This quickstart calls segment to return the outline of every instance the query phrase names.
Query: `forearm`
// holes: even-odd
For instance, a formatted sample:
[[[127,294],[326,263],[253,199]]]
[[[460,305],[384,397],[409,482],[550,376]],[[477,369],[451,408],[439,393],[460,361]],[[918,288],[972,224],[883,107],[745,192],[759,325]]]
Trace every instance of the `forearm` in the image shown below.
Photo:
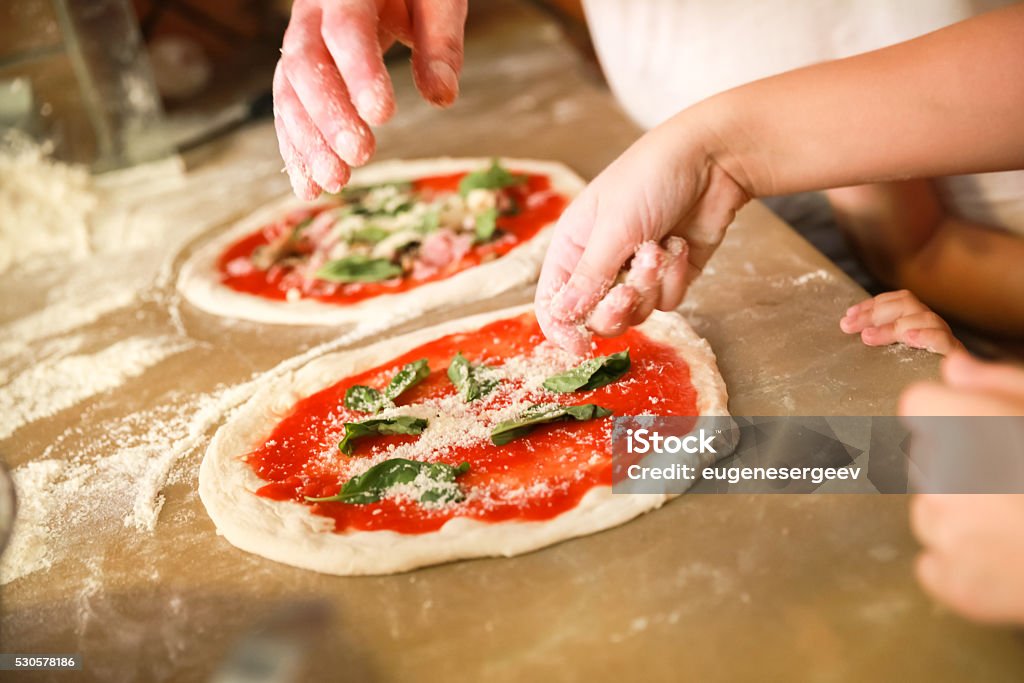
[[[910,289],[926,304],[940,313],[987,331],[1024,337],[1024,239],[1011,233],[948,215],[931,180],[912,180],[833,189],[827,192],[835,218],[851,242],[859,258],[886,287],[893,289]]]
[[[895,271],[896,286],[914,291],[922,301],[940,313],[979,329],[1017,338],[1024,336],[1024,238],[957,218],[946,218],[925,245],[909,258],[897,264]]]
[[[904,178],[1024,168],[1024,87],[1020,81],[1024,67],[1024,4],[975,18],[897,46],[846,59],[817,65],[749,84],[706,100],[664,124],[674,137],[694,129],[705,131],[704,142],[708,155],[754,197]]]

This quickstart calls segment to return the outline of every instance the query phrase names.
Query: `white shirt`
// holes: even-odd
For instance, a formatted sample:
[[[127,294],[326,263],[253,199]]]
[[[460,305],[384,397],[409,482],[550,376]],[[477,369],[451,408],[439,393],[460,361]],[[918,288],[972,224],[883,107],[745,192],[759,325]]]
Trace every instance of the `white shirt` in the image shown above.
[[[623,108],[639,125],[650,129],[685,108],[712,95],[747,82],[822,61],[841,58],[907,40],[990,9],[1013,3],[1009,0],[583,0],[595,47],[610,85]],[[938,188],[949,210],[956,215],[1024,234],[1024,170],[937,179]]]

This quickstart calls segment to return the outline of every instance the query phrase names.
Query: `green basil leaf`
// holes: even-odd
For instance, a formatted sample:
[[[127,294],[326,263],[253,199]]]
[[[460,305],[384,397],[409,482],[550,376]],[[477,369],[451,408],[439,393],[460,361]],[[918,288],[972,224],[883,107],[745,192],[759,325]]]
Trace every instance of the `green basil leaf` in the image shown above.
[[[413,386],[419,383],[430,374],[430,370],[427,359],[421,359],[404,365],[394,377],[393,377],[384,391],[384,395],[389,399],[393,401],[401,394]]]
[[[389,418],[371,419],[355,423],[344,423],[345,433],[339,445],[341,452],[347,455],[352,455],[355,447],[354,441],[365,436],[376,435],[394,435],[398,434],[413,435],[421,434],[428,424],[427,420],[408,416],[400,416]]]
[[[340,502],[352,504],[367,504],[377,502],[381,499],[388,488],[398,484],[410,483],[422,474],[439,485],[435,488],[427,489],[420,497],[420,502],[458,502],[466,498],[460,489],[451,485],[461,475],[470,470],[469,462],[463,462],[457,467],[441,463],[427,463],[401,458],[394,458],[377,464],[346,482],[335,496],[319,498],[305,497],[308,502]]]
[[[316,278],[327,281],[344,283],[363,282],[376,282],[390,279],[400,276],[403,272],[401,267],[386,259],[380,258],[371,258],[367,256],[355,254],[343,258],[330,261],[323,265],[315,274]]]
[[[498,212],[496,208],[491,208],[476,216],[475,221],[475,240],[478,242],[485,242],[491,239],[497,229],[497,222]]]
[[[363,385],[354,385],[347,390],[345,395],[344,404],[348,409],[362,412],[375,413],[379,412],[389,406],[390,402],[381,392],[371,387]]]
[[[480,398],[490,392],[498,385],[498,381],[493,378],[481,377],[481,370],[488,370],[486,366],[481,365],[473,366],[459,351],[453,358],[448,368],[447,373],[449,379],[458,390],[461,397],[467,403]]]
[[[438,488],[425,490],[419,498],[420,502],[442,503],[455,502],[460,502],[465,499],[465,495],[458,487],[450,486],[442,486],[456,481],[457,477],[469,471],[470,467],[469,462],[464,462],[456,467],[441,463],[431,463],[425,468],[428,478],[441,484]]]
[[[629,371],[631,364],[628,350],[607,356],[590,359],[574,368],[547,378],[543,383],[543,387],[551,391],[559,393],[568,393],[576,391],[587,391],[599,388],[615,382]]]
[[[553,422],[574,420],[583,421],[606,417],[612,415],[612,411],[594,404],[585,404],[577,406],[566,406],[555,404],[541,404],[530,406],[513,419],[500,423],[492,429],[491,440],[493,444],[500,446],[527,435],[531,431],[539,425]]]
[[[521,184],[527,181],[526,176],[513,174],[499,164],[498,159],[493,159],[491,165],[488,169],[472,172],[463,177],[459,184],[459,195],[466,196],[472,189],[498,189]]]
[[[375,244],[388,237],[391,233],[384,229],[373,225],[367,225],[352,232],[348,238],[348,242],[353,243]]]
[[[373,413],[377,413],[386,408],[394,405],[393,401],[405,391],[429,376],[430,371],[426,358],[405,365],[393,376],[383,393],[371,387],[363,385],[354,385],[346,391],[344,405],[351,410]]]
[[[437,230],[440,226],[440,215],[439,211],[430,211],[424,215],[420,224],[415,227],[415,230],[423,234],[427,234]]]

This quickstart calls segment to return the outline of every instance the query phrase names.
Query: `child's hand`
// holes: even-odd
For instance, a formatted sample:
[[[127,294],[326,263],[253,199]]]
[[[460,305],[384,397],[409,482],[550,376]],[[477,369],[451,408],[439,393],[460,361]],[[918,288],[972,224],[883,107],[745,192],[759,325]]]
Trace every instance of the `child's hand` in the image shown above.
[[[915,496],[911,510],[912,529],[924,547],[917,565],[917,575],[924,589],[940,601],[969,617],[983,621],[1024,623],[1024,519],[1024,495],[930,495]],[[929,382],[912,385],[901,396],[899,411],[901,415],[965,416],[1024,416],[1024,368],[980,362],[963,352],[956,352],[942,362],[942,382]],[[1018,457],[1024,458],[1024,453],[1013,453]]]
[[[915,496],[911,505],[911,524],[915,534],[924,547],[916,566],[917,577],[923,588],[936,599],[969,618],[987,622],[1024,623],[1024,532],[1024,495],[1001,494],[979,495],[928,494]]]
[[[349,179],[350,167],[365,164],[375,150],[375,140],[369,126],[385,123],[394,114],[395,104],[392,84],[383,61],[383,51],[397,39],[413,48],[413,77],[423,97],[439,106],[450,106],[458,94],[458,80],[463,58],[463,32],[468,0],[295,0],[273,82],[275,122],[281,153],[294,191],[300,198],[313,199],[323,190],[337,192]]]
[[[559,219],[542,268],[535,300],[537,318],[546,337],[563,348],[584,356],[590,349],[590,331],[607,337],[622,334],[628,326],[641,323],[654,309],[671,310],[679,305],[691,280],[697,276],[721,240],[736,211],[749,198],[740,185],[683,132],[668,127],[649,132],[608,167],[576,198]],[[632,258],[626,281],[612,287],[622,268]]]
[[[947,323],[922,303],[909,291],[901,290],[881,294],[849,308],[840,322],[841,329],[848,334],[860,333],[863,343],[869,346],[882,346],[898,343],[944,355],[963,348],[961,344],[953,335]]]

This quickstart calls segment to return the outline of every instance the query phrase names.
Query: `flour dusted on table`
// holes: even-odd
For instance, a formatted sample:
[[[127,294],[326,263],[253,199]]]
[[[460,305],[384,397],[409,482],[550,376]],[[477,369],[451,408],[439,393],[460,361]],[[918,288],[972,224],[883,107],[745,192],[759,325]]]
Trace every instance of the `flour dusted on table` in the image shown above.
[[[33,143],[26,138],[12,131],[0,138],[0,245],[0,274],[15,264],[36,263],[42,258],[55,253],[72,258],[84,258],[89,252],[88,227],[89,216],[98,204],[87,169],[52,161],[48,156],[50,150]]]

